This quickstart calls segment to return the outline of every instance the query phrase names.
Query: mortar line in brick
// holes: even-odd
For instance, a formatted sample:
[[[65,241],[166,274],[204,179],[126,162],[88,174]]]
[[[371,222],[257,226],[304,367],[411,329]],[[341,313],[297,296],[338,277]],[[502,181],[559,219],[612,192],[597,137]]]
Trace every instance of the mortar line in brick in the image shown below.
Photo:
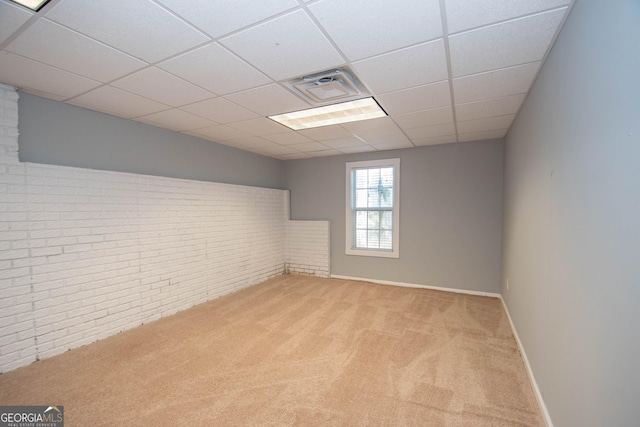
[[[35,317],[35,305],[34,292],[35,294],[33,279],[33,266],[31,262],[29,262],[29,284],[31,304],[31,316],[33,332],[35,356],[36,361],[40,360],[39,353],[39,345]],[[16,127],[16,143],[17,145],[15,153],[17,162],[25,168],[25,185],[28,189],[29,185],[26,180],[27,174],[26,165],[20,161],[19,156],[20,145],[19,138],[19,114],[18,117],[18,124]],[[27,208],[26,212],[27,228],[27,241],[31,243],[31,210]],[[29,243],[28,253],[30,261],[32,258],[32,248]],[[19,95],[15,89],[14,90],[18,97],[15,101],[16,105],[18,105]]]

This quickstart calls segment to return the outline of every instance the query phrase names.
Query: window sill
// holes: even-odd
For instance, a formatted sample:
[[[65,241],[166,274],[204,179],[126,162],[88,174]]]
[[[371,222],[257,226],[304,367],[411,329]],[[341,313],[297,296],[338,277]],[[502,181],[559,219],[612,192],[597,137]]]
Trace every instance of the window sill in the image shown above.
[[[391,251],[378,250],[356,249],[347,249],[345,252],[346,255],[359,256],[373,257],[386,258],[399,258],[399,250]]]

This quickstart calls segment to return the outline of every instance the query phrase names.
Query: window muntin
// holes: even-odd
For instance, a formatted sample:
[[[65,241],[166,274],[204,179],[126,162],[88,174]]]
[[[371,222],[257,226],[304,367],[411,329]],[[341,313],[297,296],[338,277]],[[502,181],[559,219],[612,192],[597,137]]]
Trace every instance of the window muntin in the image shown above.
[[[399,215],[398,194],[399,159],[389,159],[385,160],[347,163],[347,232],[346,253],[352,255],[359,255],[389,257],[398,257],[398,221]]]

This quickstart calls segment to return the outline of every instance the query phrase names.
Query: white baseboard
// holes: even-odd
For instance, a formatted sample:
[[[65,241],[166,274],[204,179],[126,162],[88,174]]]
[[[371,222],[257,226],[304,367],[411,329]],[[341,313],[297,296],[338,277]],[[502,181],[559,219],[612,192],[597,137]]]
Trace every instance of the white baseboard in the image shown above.
[[[435,290],[458,293],[499,298],[501,298],[501,295],[497,293],[493,293],[460,289],[439,287],[426,285],[414,284],[399,282],[365,278],[354,277],[338,275],[331,275],[331,278],[349,280],[369,282],[379,284],[404,287],[419,288]]]
[[[450,288],[439,287],[382,280],[336,275],[331,275],[331,278],[349,280],[369,282],[379,284],[405,287],[429,289],[450,292],[499,298],[501,301],[505,311],[513,334],[517,343],[520,352],[523,358],[527,372],[535,394],[536,398],[544,419],[548,427],[554,427],[550,415],[536,381],[525,351],[520,340],[506,304],[501,294]]]
[[[501,300],[512,330],[514,336],[525,364],[525,366],[537,400],[545,421],[548,427],[554,427],[549,413],[537,383],[527,356],[509,312],[507,305],[501,295],[500,296]]]

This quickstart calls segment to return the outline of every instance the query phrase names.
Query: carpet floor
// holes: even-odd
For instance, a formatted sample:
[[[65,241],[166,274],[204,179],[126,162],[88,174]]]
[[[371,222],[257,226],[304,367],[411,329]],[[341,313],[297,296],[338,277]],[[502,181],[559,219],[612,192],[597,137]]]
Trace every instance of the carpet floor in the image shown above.
[[[120,334],[4,374],[0,375],[0,405],[64,405],[65,426],[270,426],[293,425],[316,426],[545,426],[504,309],[498,299],[423,289],[396,287],[353,281],[284,275]]]

